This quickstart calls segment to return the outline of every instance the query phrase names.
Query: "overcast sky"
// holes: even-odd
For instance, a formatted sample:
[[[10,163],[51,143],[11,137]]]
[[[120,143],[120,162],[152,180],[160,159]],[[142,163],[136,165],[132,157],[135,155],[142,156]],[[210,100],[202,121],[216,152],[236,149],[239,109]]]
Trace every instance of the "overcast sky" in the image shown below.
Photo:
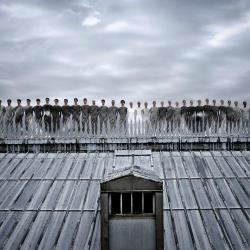
[[[250,100],[250,0],[244,0],[61,0],[0,0],[0,97],[4,102],[8,98],[43,98],[47,96],[53,98],[57,97],[61,99],[77,97],[82,101],[82,97],[99,100],[102,98],[119,100],[123,97],[126,101],[133,100],[150,101],[154,99],[159,101],[206,98]]]

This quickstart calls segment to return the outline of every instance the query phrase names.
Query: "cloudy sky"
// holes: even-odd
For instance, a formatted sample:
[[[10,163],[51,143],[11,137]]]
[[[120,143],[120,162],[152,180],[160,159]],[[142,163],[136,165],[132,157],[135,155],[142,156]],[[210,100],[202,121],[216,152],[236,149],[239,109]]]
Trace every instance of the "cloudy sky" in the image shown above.
[[[250,101],[250,0],[244,0],[61,0],[0,0],[0,98],[4,100],[8,98],[44,98],[45,96],[62,98],[85,97],[98,100],[102,98],[119,100],[123,98],[127,100],[175,100],[205,98],[229,98]]]

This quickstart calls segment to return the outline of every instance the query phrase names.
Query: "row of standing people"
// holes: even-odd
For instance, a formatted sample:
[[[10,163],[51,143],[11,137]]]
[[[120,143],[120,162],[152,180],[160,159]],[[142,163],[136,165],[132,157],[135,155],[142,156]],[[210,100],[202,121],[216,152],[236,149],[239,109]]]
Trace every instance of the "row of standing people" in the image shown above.
[[[71,117],[75,129],[80,131],[80,126],[84,132],[89,132],[91,127],[92,133],[96,134],[98,125],[100,123],[100,131],[107,131],[108,126],[112,131],[116,126],[118,121],[121,127],[126,128],[132,124],[136,124],[141,126],[143,123],[146,131],[150,126],[154,131],[157,127],[161,131],[164,126],[167,125],[167,132],[171,131],[175,128],[179,129],[183,120],[190,131],[201,131],[206,127],[211,127],[213,123],[216,128],[222,127],[223,121],[226,125],[226,130],[230,131],[234,125],[239,127],[240,121],[244,127],[248,127],[249,115],[249,109],[245,100],[241,108],[236,100],[233,107],[230,100],[225,107],[223,99],[218,106],[215,99],[210,106],[208,98],[203,106],[200,99],[195,107],[191,100],[189,107],[184,99],[180,108],[178,101],[173,108],[171,101],[168,102],[168,106],[165,106],[163,100],[158,108],[154,100],[151,108],[148,108],[148,104],[146,101],[143,106],[138,101],[136,106],[130,101],[128,109],[125,105],[125,101],[121,99],[120,107],[117,107],[113,99],[110,107],[106,106],[105,100],[101,100],[102,106],[97,106],[95,101],[92,101],[92,105],[88,105],[88,100],[84,97],[82,106],[78,104],[78,99],[74,97],[74,105],[68,105],[68,100],[64,98],[64,105],[60,106],[58,98],[54,100],[54,105],[51,105],[49,98],[45,98],[45,105],[41,105],[41,100],[36,98],[36,105],[32,107],[30,98],[26,100],[26,105],[22,107],[22,102],[19,98],[17,101],[17,106],[13,107],[10,99],[7,100],[7,106],[5,107],[0,103],[0,118],[1,126],[8,130],[12,130],[15,124],[16,129],[22,128],[24,123],[25,129],[28,130],[33,118],[38,126],[44,125],[46,131],[51,132],[52,130],[55,132],[60,129],[62,119],[63,126],[67,126]]]

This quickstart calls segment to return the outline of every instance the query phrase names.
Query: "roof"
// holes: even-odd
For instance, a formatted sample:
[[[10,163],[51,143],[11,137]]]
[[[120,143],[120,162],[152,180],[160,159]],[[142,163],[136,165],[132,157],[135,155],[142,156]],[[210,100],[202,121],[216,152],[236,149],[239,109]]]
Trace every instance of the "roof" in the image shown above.
[[[133,160],[135,165],[139,166],[142,171],[149,172],[161,179],[163,183],[164,207],[164,230],[165,246],[169,246],[169,249],[184,248],[191,249],[195,247],[199,249],[225,249],[229,247],[240,249],[250,247],[250,151],[178,152],[173,152],[153,152],[149,154],[128,154],[116,155],[112,152],[100,153],[54,153],[0,154],[0,249],[52,249],[100,249],[100,210],[99,201],[101,181],[107,179],[110,175],[130,166]]]

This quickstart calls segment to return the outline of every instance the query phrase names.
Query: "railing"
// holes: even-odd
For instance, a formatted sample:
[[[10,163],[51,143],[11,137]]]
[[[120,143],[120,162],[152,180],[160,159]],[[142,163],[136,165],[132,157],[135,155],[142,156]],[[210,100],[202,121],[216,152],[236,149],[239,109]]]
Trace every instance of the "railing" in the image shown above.
[[[4,118],[0,122],[0,138],[84,138],[129,138],[133,137],[146,138],[152,137],[163,138],[171,137],[194,136],[236,136],[249,137],[250,126],[250,121],[242,118],[233,120],[227,120],[225,117],[216,119],[208,117],[203,114],[202,116],[182,117],[158,120],[156,122],[152,122],[148,119],[146,120],[129,122],[120,120],[119,115],[116,120],[111,122],[108,119],[104,121],[99,119],[92,121],[90,119],[86,121],[79,117],[79,120],[75,120],[71,117],[66,121],[63,122],[62,118],[55,122],[53,120],[47,121],[43,118],[39,121],[35,121],[34,117],[27,118],[23,117],[22,122],[18,124],[15,123],[15,118],[7,122]]]

